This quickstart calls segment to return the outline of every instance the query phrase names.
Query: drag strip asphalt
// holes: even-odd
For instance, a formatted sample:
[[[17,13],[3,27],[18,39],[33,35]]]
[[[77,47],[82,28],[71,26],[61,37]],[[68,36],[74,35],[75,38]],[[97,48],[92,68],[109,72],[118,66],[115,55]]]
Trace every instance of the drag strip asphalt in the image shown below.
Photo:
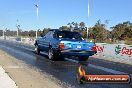
[[[39,55],[36,55],[34,52],[34,47],[30,45],[18,43],[17,42],[2,40],[0,40],[0,49],[5,51],[16,58],[21,60],[25,62],[26,64],[30,64],[30,65],[39,69],[44,73],[46,73],[55,78],[59,80],[62,86],[64,83],[65,87],[66,87],[70,86],[74,88],[131,88],[132,86],[132,82],[129,84],[86,84],[82,85],[77,83],[76,76],[77,70],[78,72],[78,67],[79,65],[78,60],[74,60],[72,59],[66,58],[66,60],[60,61],[51,61],[47,58],[46,54],[43,53]],[[97,58],[91,57],[90,57],[88,61],[89,62],[84,62],[84,67],[88,75],[89,74],[132,74],[132,66],[130,65],[114,62],[102,60]]]

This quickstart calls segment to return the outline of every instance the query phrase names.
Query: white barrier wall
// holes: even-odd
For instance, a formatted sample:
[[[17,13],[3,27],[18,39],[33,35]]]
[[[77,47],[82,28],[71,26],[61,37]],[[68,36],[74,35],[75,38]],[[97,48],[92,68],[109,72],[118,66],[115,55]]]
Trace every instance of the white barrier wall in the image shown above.
[[[132,45],[118,44],[108,44],[99,43],[95,44],[97,45],[97,56],[102,56],[106,58],[104,59],[107,59],[118,62],[123,62],[127,63],[132,64]]]
[[[20,38],[14,37],[8,37],[10,36],[4,38],[6,40],[18,42],[27,44],[34,45],[35,39],[36,38],[26,38],[18,37]],[[4,39],[2,38],[4,37],[0,37],[0,39]]]
[[[36,38],[21,38],[21,42],[32,45],[34,45],[35,39]]]

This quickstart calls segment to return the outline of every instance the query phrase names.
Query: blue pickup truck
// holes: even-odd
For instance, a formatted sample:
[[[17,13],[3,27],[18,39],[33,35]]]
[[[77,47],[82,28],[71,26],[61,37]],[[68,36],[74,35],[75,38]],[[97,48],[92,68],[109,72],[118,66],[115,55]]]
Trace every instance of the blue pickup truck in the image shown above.
[[[69,31],[65,30],[53,29],[51,31],[50,29],[48,33],[44,35],[42,33],[41,37],[37,38],[34,45],[35,45],[35,50],[37,54],[40,54],[40,51],[43,51],[48,52],[48,58],[51,60],[56,60],[63,59],[65,57],[69,58],[71,57],[75,57],[79,58],[80,61],[84,61],[88,60],[89,56],[91,56],[95,54],[96,52],[97,54],[96,47],[95,43],[91,42],[89,42],[85,41],[80,33],[76,32]]]

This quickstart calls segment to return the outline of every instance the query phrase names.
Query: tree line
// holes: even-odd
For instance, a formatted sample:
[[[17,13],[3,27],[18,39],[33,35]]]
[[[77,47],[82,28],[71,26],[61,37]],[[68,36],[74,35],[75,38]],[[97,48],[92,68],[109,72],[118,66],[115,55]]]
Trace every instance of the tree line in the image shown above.
[[[82,37],[87,38],[95,41],[96,42],[100,42],[104,43],[102,42],[106,43],[104,42],[111,43],[120,43],[120,41],[124,41],[124,43],[131,44],[132,44],[132,23],[130,21],[126,21],[118,24],[110,28],[111,30],[111,31],[107,29],[108,20],[106,20],[103,24],[99,19],[94,26],[89,28],[88,29],[88,37],[87,34],[87,28],[84,22],[76,23],[74,22],[66,24],[69,26],[64,26],[60,27],[60,29],[65,30],[70,30],[79,32],[84,36]]]
[[[78,32],[82,34],[84,38],[87,38],[92,40],[96,42],[102,42],[115,43],[119,41],[126,41],[131,44],[132,44],[132,23],[129,21],[123,22],[116,25],[110,28],[111,30],[112,31],[108,30],[107,25],[108,22],[103,23],[99,19],[93,27],[89,27],[88,30],[88,37],[87,34],[87,27],[85,23],[84,22],[76,23],[78,22],[73,22],[69,23],[64,26],[62,26],[58,29],[63,30],[67,30],[74,31]],[[36,32],[35,30],[23,31],[20,29],[19,30],[19,35],[21,36],[34,37],[36,36]],[[10,29],[6,29],[5,31],[5,35],[8,36],[14,36],[16,35],[16,31],[11,31]],[[47,33],[50,28],[45,28],[43,29],[39,29],[37,30],[38,34],[38,36],[42,34],[43,34]],[[3,32],[4,31],[0,30],[0,36],[2,36]]]

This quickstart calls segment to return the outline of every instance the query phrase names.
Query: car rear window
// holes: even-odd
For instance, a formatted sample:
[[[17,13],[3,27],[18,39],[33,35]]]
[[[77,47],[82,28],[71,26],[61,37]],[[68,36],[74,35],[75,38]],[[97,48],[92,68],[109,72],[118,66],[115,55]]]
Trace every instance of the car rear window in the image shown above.
[[[62,38],[73,39],[82,40],[83,39],[81,34],[77,32],[64,31],[58,31],[57,34],[57,38]]]

